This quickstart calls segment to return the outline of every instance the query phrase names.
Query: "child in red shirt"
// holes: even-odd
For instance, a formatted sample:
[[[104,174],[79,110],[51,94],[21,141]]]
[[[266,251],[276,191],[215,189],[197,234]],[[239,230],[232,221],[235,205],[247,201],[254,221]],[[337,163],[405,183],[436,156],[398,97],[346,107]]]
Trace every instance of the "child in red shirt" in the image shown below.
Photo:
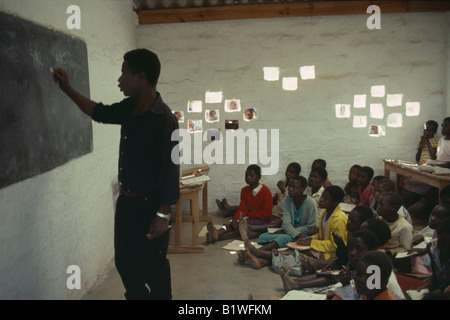
[[[206,237],[206,242],[214,242],[218,240],[230,239],[239,236],[238,220],[247,217],[247,225],[263,225],[271,222],[272,218],[272,211],[273,201],[271,192],[269,188],[263,184],[259,183],[261,176],[261,168],[257,165],[250,165],[246,170],[245,175],[246,187],[242,188],[240,198],[240,204],[231,223],[224,228],[217,230],[211,222],[207,225],[208,231]]]

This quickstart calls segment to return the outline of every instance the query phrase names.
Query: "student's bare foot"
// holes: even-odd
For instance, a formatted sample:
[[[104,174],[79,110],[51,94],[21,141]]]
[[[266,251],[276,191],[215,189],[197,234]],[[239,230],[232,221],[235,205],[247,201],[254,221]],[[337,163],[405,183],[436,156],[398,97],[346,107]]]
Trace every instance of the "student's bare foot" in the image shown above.
[[[259,270],[260,268],[261,270],[262,266],[260,262],[257,257],[256,258],[253,254],[252,255],[250,251],[246,246],[245,255],[246,261],[254,268]]]
[[[206,235],[206,242],[209,243],[213,243],[217,241],[218,239],[218,234],[217,230],[212,223],[213,222],[209,222],[207,225],[207,229],[208,231]]]
[[[283,285],[284,288],[286,292],[291,291],[292,289],[290,274],[289,270],[282,266],[280,269],[280,275]]]
[[[253,255],[258,256],[258,249],[248,240],[250,239],[248,239],[244,241],[244,245],[246,249],[247,250]]]
[[[244,264],[246,260],[245,255],[245,251],[243,250],[239,250],[238,252],[237,250],[238,261],[239,263]]]
[[[319,263],[307,257],[306,257],[301,260],[305,273],[315,273],[316,271],[316,270],[320,269]]]
[[[225,198],[222,200],[222,204],[225,209],[229,211],[232,211],[234,208],[228,204],[227,199]]]
[[[220,200],[216,199],[216,203],[220,211],[223,213],[223,212],[227,212],[228,211],[224,206],[222,202]]]

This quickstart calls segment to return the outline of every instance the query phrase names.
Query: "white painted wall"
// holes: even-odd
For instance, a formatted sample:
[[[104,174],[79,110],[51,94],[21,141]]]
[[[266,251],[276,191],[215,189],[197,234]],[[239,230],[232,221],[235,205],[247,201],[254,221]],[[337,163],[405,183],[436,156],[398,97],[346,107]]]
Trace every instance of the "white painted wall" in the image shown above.
[[[113,0],[0,0],[0,9],[83,39],[88,45],[91,98],[108,104],[123,97],[116,87],[123,53],[135,47],[138,37],[138,46],[147,47],[159,54],[163,67],[159,89],[165,101],[174,109],[186,110],[187,100],[204,100],[205,91],[222,91],[225,99],[238,98],[244,107],[253,106],[258,107],[259,119],[245,124],[239,114],[242,129],[278,129],[280,134],[279,147],[279,169],[276,175],[263,177],[262,182],[274,190],[277,179],[282,178],[285,167],[291,160],[300,162],[305,176],[309,175],[310,164],[316,158],[326,158],[331,181],[344,186],[349,167],[355,163],[372,166],[378,175],[382,173],[382,158],[412,160],[423,122],[429,119],[440,121],[448,114],[448,14],[439,13],[382,15],[382,30],[370,30],[366,28],[367,15],[230,21],[144,26],[134,27],[136,18],[131,9],[131,1]],[[0,299],[80,299],[105,269],[113,256],[114,185],[116,181],[119,128],[94,123],[94,152],[46,173],[0,190]],[[421,101],[421,114],[416,117],[404,117],[403,128],[388,128],[386,137],[368,137],[368,128],[352,129],[352,119],[335,119],[335,103],[352,103],[354,94],[370,94],[370,86],[384,84],[388,93],[404,93],[404,101]],[[209,188],[209,209],[216,210],[214,199],[226,197],[237,204],[239,191],[244,185],[243,173],[248,163],[237,165],[213,164],[210,174],[213,180]],[[263,81],[262,67],[275,66],[280,68],[282,77],[299,76],[298,68],[305,65],[316,65],[316,80],[299,81],[299,90],[290,92],[282,91],[280,82]],[[66,8],[72,4],[80,5],[82,13],[81,30],[66,30]],[[80,266],[82,274],[82,290],[67,290],[67,267],[73,264]],[[219,125],[203,123],[205,128],[219,128],[224,132],[224,119],[234,119],[223,114],[223,104],[210,105],[221,110],[221,121]],[[352,110],[352,114],[369,115],[368,109]],[[386,118],[379,120],[369,119],[370,123],[385,125]],[[186,118],[202,119],[204,114],[186,115]],[[195,165],[182,165],[183,169]],[[404,113],[404,106],[397,109]]]
[[[221,111],[221,123],[206,124],[203,120],[204,129],[219,128],[224,132],[224,119],[239,119],[241,129],[279,129],[279,170],[277,174],[263,177],[261,181],[275,191],[277,181],[283,177],[286,165],[295,160],[303,166],[302,174],[308,178],[312,161],[317,158],[326,159],[330,181],[343,187],[346,183],[348,170],[355,163],[373,167],[376,175],[384,173],[382,159],[389,158],[413,161],[418,140],[423,131],[423,123],[432,118],[440,123],[447,114],[448,24],[447,13],[381,14],[381,30],[370,30],[365,26],[369,15],[244,20],[138,26],[138,46],[151,48],[159,54],[163,67],[159,88],[166,102],[175,110],[184,110],[186,119],[205,119],[203,114],[186,113],[187,100],[202,100],[204,109],[217,108]],[[240,165],[212,164],[210,174],[212,181],[209,186],[209,210],[217,210],[214,199],[226,197],[233,203],[239,203],[239,191],[244,185],[244,172],[248,163]],[[386,137],[368,137],[369,128],[352,128],[352,118],[335,119],[335,104],[353,104],[354,94],[368,94],[367,107],[363,109],[351,109],[351,115],[368,115],[368,124],[386,125],[387,114],[397,112],[403,113],[403,126],[399,128],[386,127]],[[242,115],[225,114],[223,104],[205,104],[205,91],[222,91],[224,99],[240,99],[243,107],[257,107],[260,119],[253,122],[242,122]],[[281,82],[268,82],[263,79],[263,67],[280,67],[280,77],[299,77],[299,67],[315,65],[316,80],[299,80],[299,88],[295,91],[283,91]],[[371,88],[375,85],[384,85],[388,94],[404,94],[402,107],[386,108],[386,98],[371,98]],[[370,119],[369,103],[384,103],[384,119]],[[421,102],[420,116],[405,117],[405,102]],[[183,164],[182,169],[196,165]],[[186,122],[180,126],[186,128]]]
[[[114,189],[116,184],[119,132],[119,127],[93,124],[93,152],[46,173],[15,184],[0,190],[0,269],[2,274],[0,278],[0,299],[80,299],[104,271],[113,258],[113,243]],[[108,0],[84,1],[58,0],[0,0],[0,10],[10,13],[82,39],[87,43],[89,63],[90,91],[92,100],[110,103],[124,98],[117,87],[123,54],[135,47],[136,41],[134,30],[136,20],[131,1]],[[68,5],[77,4],[81,10],[81,30],[67,30],[66,21],[69,16],[66,12]],[[81,272],[81,289],[67,290],[66,281],[69,276],[66,272],[68,265],[79,265]],[[67,108],[78,108],[68,100]]]

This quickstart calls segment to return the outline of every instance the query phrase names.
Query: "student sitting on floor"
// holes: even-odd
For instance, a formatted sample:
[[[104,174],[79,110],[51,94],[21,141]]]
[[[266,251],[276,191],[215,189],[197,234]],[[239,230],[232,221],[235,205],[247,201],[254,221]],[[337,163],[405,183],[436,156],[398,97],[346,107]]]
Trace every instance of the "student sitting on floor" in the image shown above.
[[[241,197],[240,205],[231,223],[224,228],[217,230],[210,221],[207,226],[206,242],[214,242],[220,240],[235,238],[239,236],[238,219],[248,217],[247,223],[250,225],[260,225],[270,223],[272,218],[272,195],[268,187],[259,183],[261,176],[261,168],[257,165],[250,165],[245,172],[245,180],[247,184],[241,191]]]
[[[395,192],[396,187],[393,181],[386,177],[384,177],[384,179],[379,180],[376,185],[375,190],[374,201],[371,206],[372,210],[376,213],[377,209],[379,199],[384,193],[389,192]],[[413,226],[413,223],[410,215],[409,214],[408,210],[402,205],[398,210],[398,214],[402,217],[409,223]]]
[[[288,195],[288,188],[290,181],[292,177],[300,175],[301,171],[301,167],[299,163],[293,162],[288,165],[285,172],[285,179],[278,181],[277,186],[277,191],[273,198],[273,207],[272,214],[273,220],[282,220],[284,207],[284,200]]]
[[[362,258],[359,261],[355,273],[354,278],[356,293],[355,300],[359,300],[358,296],[363,300],[398,300],[388,288],[388,284],[392,274],[392,264],[388,256],[382,252],[373,250],[364,254]],[[341,282],[349,285],[349,270],[344,268],[340,274]],[[378,275],[379,279],[373,279]],[[376,269],[372,268],[376,265]],[[374,275],[374,269],[376,273]]]
[[[440,199],[443,204],[450,204],[450,185],[448,185],[441,189],[441,190],[439,194]]]
[[[285,179],[278,181],[276,194],[273,197],[273,201],[272,218],[273,222],[280,222],[278,226],[276,223],[271,227],[278,227],[281,225],[281,221],[283,209],[283,202],[285,197],[287,197],[288,189],[287,187],[290,179],[294,176],[300,174],[301,168],[300,164],[296,162],[291,162],[287,167],[285,173]],[[225,217],[230,216],[234,216],[239,207],[228,204],[228,202],[225,197],[222,201],[216,198],[216,202],[220,210]]]
[[[371,185],[370,183],[374,175],[374,172],[372,168],[367,166],[366,166],[361,167],[357,180],[359,185],[358,189],[359,201],[359,205],[365,205],[370,206],[370,195]]]
[[[385,254],[384,249],[384,245],[390,238],[390,230],[386,222],[380,219],[374,218],[370,218],[361,224],[361,230],[372,231],[377,237],[377,247],[369,250],[377,250]],[[338,296],[334,299],[341,300],[339,299],[348,300],[359,300],[362,298],[355,290],[353,281],[350,286],[347,278],[347,281],[343,282],[341,286],[337,286],[330,291]],[[388,284],[389,291],[394,294],[397,299],[401,300],[405,299],[405,296],[400,285],[396,274],[392,271]],[[346,275],[347,277],[354,278],[354,270],[353,272],[348,268],[342,268],[341,275]]]
[[[327,260],[309,259],[305,258],[304,265],[308,268],[310,272],[320,270],[329,270],[339,268],[343,265],[348,264],[348,249],[346,245],[341,237],[334,233],[333,234],[333,238],[337,246],[336,253],[336,257]],[[369,219],[373,218],[373,212],[369,207],[365,206],[357,206],[349,213],[346,227],[347,233],[347,238],[349,238],[351,234],[361,229],[362,224]]]
[[[361,166],[356,164],[350,168],[348,175],[348,180],[349,180],[345,186],[344,189],[345,194],[343,202],[357,205],[359,203],[358,184],[357,179]]]
[[[359,260],[362,256],[364,254],[370,250],[376,250],[378,243],[378,238],[372,231],[366,230],[359,230],[355,232],[348,238],[347,263],[345,264],[348,268],[348,270],[354,270],[356,267]],[[280,275],[285,290],[287,291],[307,288],[328,286],[338,282],[338,277],[330,275],[326,275],[321,273],[313,274],[306,274],[299,277],[291,276],[290,270],[286,268],[281,268]]]
[[[280,180],[277,184],[278,190],[273,199],[272,222],[265,224],[251,225],[253,224],[245,224],[248,231],[248,235],[250,239],[257,238],[259,235],[268,231],[268,228],[278,228],[282,226],[283,208],[284,200],[288,195],[288,184],[292,177],[297,176],[301,172],[301,168],[300,164],[294,162],[290,163],[286,169],[285,174],[286,180],[282,181]],[[226,202],[226,198],[223,201],[224,205]],[[238,209],[236,206],[235,213]]]
[[[238,257],[240,262],[248,261],[252,267],[259,269],[265,266],[271,265],[272,259],[272,250],[286,246],[290,242],[294,242],[300,237],[306,237],[311,235],[313,228],[317,224],[318,218],[317,208],[313,200],[308,195],[304,194],[307,183],[306,179],[302,176],[294,176],[290,181],[288,189],[289,195],[284,201],[284,205],[282,229],[282,233],[264,233],[258,237],[258,243],[264,246],[258,249],[249,242],[248,236],[245,232],[245,221],[239,224],[239,228],[241,232],[241,237],[244,241],[246,250],[239,252]]]
[[[338,186],[330,186],[325,189],[319,202],[319,207],[324,209],[319,219],[319,232],[308,238],[304,237],[300,238],[297,242],[297,244],[311,247],[308,253],[319,259],[328,260],[326,259],[335,258],[337,245],[334,241],[332,234],[334,233],[341,237],[346,244],[347,242],[347,232],[346,227],[348,218],[345,213],[340,210],[339,205],[342,201],[344,196],[344,191]]]
[[[433,234],[432,239],[436,239],[437,237],[437,230],[439,227],[442,221],[447,218],[450,218],[450,204],[440,204],[435,207],[430,215],[429,223],[429,227],[434,230]]]
[[[308,180],[308,185],[305,191],[306,194],[312,198],[315,202],[318,209],[319,210],[320,210],[319,205],[319,201],[325,188],[323,185],[324,181],[326,180],[328,175],[326,169],[325,169],[321,167],[314,167],[311,171]]]
[[[360,228],[363,229],[367,229],[373,231],[377,236],[379,240],[378,247],[377,249],[383,251],[384,253],[385,248],[385,244],[388,242],[391,237],[391,233],[390,229],[388,225],[384,220],[376,218],[370,218],[362,223]]]
[[[321,159],[318,159],[314,160],[311,166],[311,170],[314,168],[319,167],[323,167],[321,168],[326,169],[327,164],[325,160]],[[324,181],[323,183],[323,187],[325,188],[329,186],[333,185],[329,179],[328,180],[328,176]]]
[[[348,216],[347,224],[346,228],[347,232],[347,238],[349,238],[351,234],[361,229],[361,225],[366,221],[374,216],[372,211],[369,207],[365,206],[357,206],[353,209],[352,209]],[[347,247],[342,238],[335,234],[333,234],[333,238],[337,246],[336,255],[337,257],[335,262],[339,267],[348,263],[347,254]],[[329,259],[328,262],[333,259]]]
[[[395,256],[397,253],[410,251],[412,246],[413,232],[412,226],[402,217],[397,213],[402,204],[402,198],[397,192],[386,192],[379,199],[377,212],[379,217],[383,219],[388,225],[391,231],[391,237],[386,244],[385,249],[386,253]]]
[[[419,291],[427,287],[431,292],[436,291],[445,294],[450,295],[450,218],[447,218],[442,220],[437,230],[438,239],[433,239],[428,246],[428,253],[431,257],[432,275],[424,285],[418,288]]]
[[[433,271],[432,266],[432,262],[429,253],[430,248],[429,247],[433,241],[437,241],[437,231],[442,222],[446,219],[450,218],[450,205],[446,204],[438,204],[433,210],[430,216],[429,223],[429,228],[435,231],[432,236],[431,242],[428,243],[426,248],[422,249],[412,249],[416,254],[409,257],[410,258],[409,265],[407,263],[403,263],[404,272],[410,273],[427,274],[432,275]]]
[[[369,198],[370,207],[371,207],[372,209],[376,202],[375,195],[376,191],[376,187],[379,181],[383,179],[386,179],[386,177],[381,175],[377,175],[379,176],[374,176],[371,181],[371,186]],[[395,191],[394,189],[393,191]]]

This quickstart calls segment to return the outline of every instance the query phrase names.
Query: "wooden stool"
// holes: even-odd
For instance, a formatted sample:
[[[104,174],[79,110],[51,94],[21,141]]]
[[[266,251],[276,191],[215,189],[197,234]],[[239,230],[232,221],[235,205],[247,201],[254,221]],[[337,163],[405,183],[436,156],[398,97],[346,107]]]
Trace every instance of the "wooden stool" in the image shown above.
[[[199,217],[199,196],[203,192],[207,182],[204,182],[201,187],[182,189],[180,191],[180,198],[176,205],[175,216],[175,245],[168,248],[168,253],[204,253],[204,248],[198,244],[199,221],[206,222],[210,222],[213,217],[202,215],[201,220]],[[182,246],[181,242],[182,234],[182,222],[192,222],[192,246]],[[183,216],[182,209],[182,200],[190,200],[190,215],[186,216]]]

